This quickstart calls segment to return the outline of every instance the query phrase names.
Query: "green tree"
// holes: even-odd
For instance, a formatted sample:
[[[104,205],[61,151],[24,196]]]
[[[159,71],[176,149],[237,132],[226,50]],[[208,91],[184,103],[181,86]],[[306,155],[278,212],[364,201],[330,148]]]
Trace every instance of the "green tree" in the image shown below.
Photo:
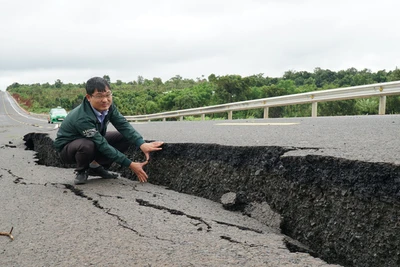
[[[184,109],[188,109],[198,107],[200,102],[197,95],[196,94],[192,92],[190,92],[183,94],[179,94],[175,99],[175,109],[179,110]]]
[[[157,88],[158,88],[163,85],[162,79],[160,78],[154,77],[153,80],[153,82],[156,87]]]
[[[111,81],[109,75],[103,75],[103,79],[106,80],[110,85]]]
[[[377,98],[368,98],[364,99],[357,99],[356,102],[356,107],[358,111],[358,114],[377,114],[378,112],[379,102]]]
[[[393,71],[390,71],[388,75],[389,76],[388,81],[400,81],[400,69],[396,67],[397,68]]]
[[[144,81],[144,80],[143,76],[140,76],[140,74],[137,78],[137,84],[139,85],[143,85]]]
[[[325,84],[329,84],[334,82],[336,78],[336,73],[329,70],[330,69],[324,70],[320,68],[318,66],[316,69],[315,67],[314,73],[315,85],[320,88],[322,88]]]
[[[268,80],[262,76],[265,74],[261,73],[256,75],[252,75],[246,78],[250,79],[249,80],[249,86],[254,87],[262,87],[260,86],[268,85]]]
[[[372,73],[373,78],[374,82],[379,83],[387,82],[388,81],[387,72],[384,70],[379,70],[376,74]]]
[[[55,87],[57,88],[61,88],[63,85],[62,81],[59,79],[57,79],[54,84]]]
[[[208,77],[208,81],[212,83],[215,83],[217,79],[217,78],[215,74],[210,74]]]
[[[170,79],[170,83],[171,81],[174,85],[175,89],[176,89],[180,88],[180,84],[182,80],[182,77],[179,75],[177,75],[175,76]]]
[[[145,105],[146,114],[150,114],[157,113],[158,111],[158,104],[157,106],[156,102],[152,101],[147,101]]]
[[[227,103],[241,101],[246,100],[248,95],[251,93],[249,85],[249,79],[243,78],[239,75],[225,75],[227,76],[218,77],[216,81],[216,85],[217,85],[215,93],[222,103]]]
[[[296,88],[295,84],[293,80],[280,80],[276,86],[283,89],[285,93],[283,94],[294,94],[296,90]]]
[[[391,114],[400,114],[400,97],[399,95],[395,95],[393,96],[388,96],[387,98],[386,109],[386,113]]]

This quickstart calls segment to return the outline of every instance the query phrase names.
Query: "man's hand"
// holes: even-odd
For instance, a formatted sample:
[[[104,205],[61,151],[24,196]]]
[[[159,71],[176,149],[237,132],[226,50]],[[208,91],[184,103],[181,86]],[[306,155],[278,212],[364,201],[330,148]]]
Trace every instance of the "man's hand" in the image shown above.
[[[146,156],[146,160],[147,162],[150,158],[150,152],[155,151],[161,150],[163,149],[159,146],[162,146],[164,142],[158,141],[154,141],[156,142],[144,143],[140,146],[140,148],[145,155]]]
[[[141,163],[136,162],[132,162],[129,166],[130,169],[135,173],[138,178],[139,181],[142,182],[146,182],[148,177],[146,173],[143,169],[143,165],[144,166],[149,162],[147,161],[143,162],[139,162]]]

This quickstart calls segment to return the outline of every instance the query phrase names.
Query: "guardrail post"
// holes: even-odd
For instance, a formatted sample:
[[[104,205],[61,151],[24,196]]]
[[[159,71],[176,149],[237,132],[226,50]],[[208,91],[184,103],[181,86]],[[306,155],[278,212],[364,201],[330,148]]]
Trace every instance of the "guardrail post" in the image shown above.
[[[317,108],[318,102],[312,102],[312,115],[311,113],[312,117],[317,117]]]
[[[163,119],[163,122],[167,121],[166,120],[165,116]]]
[[[201,120],[203,120],[204,122],[205,118],[205,114],[203,114],[205,113],[201,114]]]
[[[180,116],[180,121],[183,121],[183,116]]]
[[[267,119],[269,116],[269,107],[265,107],[264,110],[264,119]]]
[[[379,107],[379,115],[385,115],[386,113],[386,96],[380,96]]]
[[[228,111],[228,120],[232,120],[233,116],[233,111]]]

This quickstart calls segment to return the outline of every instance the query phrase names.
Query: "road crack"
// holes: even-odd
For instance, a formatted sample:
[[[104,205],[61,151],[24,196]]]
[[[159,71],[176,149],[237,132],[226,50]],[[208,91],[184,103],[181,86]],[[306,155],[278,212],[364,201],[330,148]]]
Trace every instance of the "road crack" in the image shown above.
[[[92,203],[95,207],[100,209],[108,215],[112,216],[118,220],[118,225],[128,230],[133,232],[139,236],[142,237],[149,238],[153,238],[149,236],[146,236],[140,233],[131,226],[130,226],[128,222],[119,215],[114,213],[110,212],[111,209],[107,209],[100,205],[99,201],[95,200],[91,197],[87,196],[81,189],[79,189],[72,185],[68,184],[62,184],[65,188],[69,190],[73,193],[78,196],[86,199],[90,201],[92,201]],[[155,236],[155,238],[159,240],[168,241],[174,243],[174,241],[172,240],[165,239]],[[100,197],[113,197],[115,196],[105,195],[97,193]],[[122,197],[118,196],[116,196],[116,198],[120,199],[124,199]],[[55,185],[57,184],[52,184]]]
[[[103,197],[115,198],[120,199],[125,199],[123,197],[119,196],[103,195],[105,194],[96,193],[98,196]]]
[[[136,199],[136,200],[139,204],[139,205],[167,211],[172,214],[175,215],[181,216],[185,216],[191,219],[196,220],[206,225],[207,227],[207,231],[210,231],[212,227],[210,227],[212,226],[201,218],[201,217],[189,215],[181,211],[175,209],[171,209],[163,206],[152,204],[147,201],[140,199]]]
[[[16,175],[10,170],[2,168],[2,170],[6,171],[7,172],[14,178],[15,178],[13,182],[16,184],[21,184],[26,185],[26,183],[22,181],[25,178]]]
[[[268,247],[264,245],[247,244],[245,241],[245,243],[235,240],[232,238],[228,236],[220,236],[221,239],[226,240],[230,242],[235,244],[239,244],[244,246],[253,247]]]
[[[62,184],[65,188],[69,190],[77,196],[84,198],[90,201],[92,201],[92,204],[97,208],[103,210],[106,214],[111,216],[117,219],[118,221],[118,225],[124,228],[133,232],[141,237],[145,237],[127,223],[122,217],[117,214],[110,212],[110,209],[106,209],[101,205],[100,204],[98,200],[94,200],[93,198],[86,195],[82,190],[77,188],[72,185],[68,184]],[[113,197],[111,196],[110,196],[98,194],[100,196]],[[55,185],[57,184],[52,184]],[[118,197],[121,198],[123,197]]]
[[[254,229],[247,227],[233,224],[219,221],[215,221],[215,220],[213,221],[219,224],[228,226],[233,227],[235,227],[241,230],[248,231],[257,232],[255,233],[263,234],[263,231],[256,229]]]

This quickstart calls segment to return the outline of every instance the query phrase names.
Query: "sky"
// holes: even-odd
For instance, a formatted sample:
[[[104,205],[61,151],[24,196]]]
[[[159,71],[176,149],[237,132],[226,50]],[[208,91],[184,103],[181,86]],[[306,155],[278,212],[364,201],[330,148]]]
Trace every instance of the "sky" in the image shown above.
[[[282,77],[286,71],[314,71],[316,67],[337,71],[351,68],[390,71],[400,67],[400,21],[399,17],[400,1],[396,0],[250,0],[148,0],[144,1],[130,0],[0,0],[0,91],[16,82],[21,84],[48,83],[53,84],[58,78],[64,83],[83,83],[92,77],[108,75],[113,83],[117,80],[125,82],[135,81],[140,75],[146,79],[160,78],[164,82],[177,75],[189,79],[206,78],[211,74],[219,76],[236,74],[243,77],[258,74],[268,77]]]

